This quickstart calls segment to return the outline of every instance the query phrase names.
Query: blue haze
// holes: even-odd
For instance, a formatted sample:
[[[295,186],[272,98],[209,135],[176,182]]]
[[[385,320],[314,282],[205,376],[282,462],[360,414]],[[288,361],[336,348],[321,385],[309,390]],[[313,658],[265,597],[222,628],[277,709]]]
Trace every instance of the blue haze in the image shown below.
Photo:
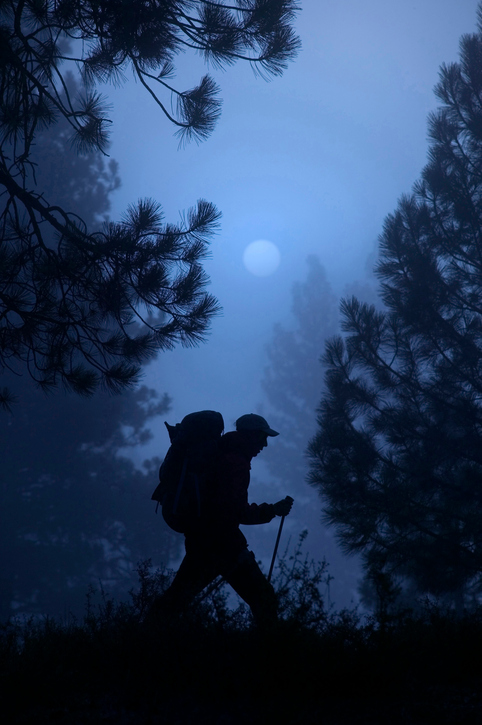
[[[193,143],[179,150],[172,127],[141,86],[132,82],[108,94],[113,103],[114,128],[111,155],[119,162],[123,188],[115,194],[111,217],[118,218],[130,202],[149,195],[162,203],[168,221],[174,221],[201,197],[215,203],[223,214],[221,231],[212,246],[212,258],[204,265],[212,281],[210,288],[224,306],[223,315],[215,320],[208,343],[196,349],[178,349],[160,356],[147,370],[146,382],[173,397],[169,420],[174,423],[193,410],[208,408],[221,410],[229,429],[240,414],[263,409],[265,402],[260,384],[267,361],[264,349],[276,321],[290,326],[291,285],[306,278],[306,256],[318,255],[338,296],[346,286],[365,277],[367,259],[374,254],[385,215],[393,211],[401,194],[409,192],[424,164],[427,151],[427,114],[438,105],[433,93],[440,64],[458,60],[459,36],[475,31],[477,0],[424,0],[403,3],[393,0],[305,0],[297,24],[304,48],[282,77],[266,83],[242,63],[222,72],[211,69],[222,89],[223,115],[211,138],[199,145]],[[281,251],[281,265],[274,275],[263,278],[254,277],[242,265],[244,247],[259,237],[273,241]],[[195,85],[205,71],[201,58],[189,54],[179,58],[175,86],[183,90]],[[267,562],[276,534],[276,524],[271,524],[263,534],[249,535],[255,550]],[[341,603],[355,596],[356,568],[346,562]],[[161,422],[151,445],[139,455],[164,454],[168,439]],[[268,476],[259,458],[253,465],[254,477],[263,480]],[[304,526],[293,514],[291,534]],[[322,558],[324,550],[313,550],[311,555]],[[255,479],[251,495],[257,501]]]

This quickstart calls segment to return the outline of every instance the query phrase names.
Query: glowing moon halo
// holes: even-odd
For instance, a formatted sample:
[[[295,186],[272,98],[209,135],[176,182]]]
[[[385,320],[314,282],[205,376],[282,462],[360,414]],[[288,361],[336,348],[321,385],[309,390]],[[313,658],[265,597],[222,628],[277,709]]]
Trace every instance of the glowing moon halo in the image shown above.
[[[280,253],[277,246],[268,240],[260,239],[249,244],[246,248],[243,255],[243,262],[248,271],[254,275],[262,277],[270,275],[276,271],[280,263]]]

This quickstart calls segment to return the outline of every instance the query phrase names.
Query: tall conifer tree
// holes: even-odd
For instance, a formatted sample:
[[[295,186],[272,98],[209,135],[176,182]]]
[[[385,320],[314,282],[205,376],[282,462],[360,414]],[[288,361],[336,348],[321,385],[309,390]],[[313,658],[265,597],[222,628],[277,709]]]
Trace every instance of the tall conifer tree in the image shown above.
[[[478,7],[478,33],[461,37],[459,62],[442,66],[435,92],[442,105],[429,118],[430,151],[428,161],[412,193],[401,199],[395,212],[387,217],[380,240],[380,255],[377,269],[384,312],[351,298],[342,303],[344,338],[339,337],[326,346],[327,390],[321,401],[318,432],[311,444],[311,480],[323,496],[326,520],[334,525],[346,551],[361,553],[369,577],[397,580],[423,594],[431,594],[450,602],[460,610],[482,591],[482,7]]]

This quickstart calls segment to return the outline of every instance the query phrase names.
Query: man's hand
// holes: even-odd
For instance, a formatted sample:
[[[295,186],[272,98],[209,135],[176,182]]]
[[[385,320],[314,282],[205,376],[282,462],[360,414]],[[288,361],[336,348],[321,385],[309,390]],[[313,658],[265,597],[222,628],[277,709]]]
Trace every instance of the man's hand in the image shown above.
[[[290,512],[294,501],[292,497],[288,496],[281,500],[274,504],[273,503],[274,511],[276,516],[287,516]]]

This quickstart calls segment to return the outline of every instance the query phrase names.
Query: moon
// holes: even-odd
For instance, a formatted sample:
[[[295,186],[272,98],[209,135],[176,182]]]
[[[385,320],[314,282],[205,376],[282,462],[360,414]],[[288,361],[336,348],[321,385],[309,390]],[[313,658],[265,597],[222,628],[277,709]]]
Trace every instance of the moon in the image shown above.
[[[260,239],[251,243],[245,248],[243,256],[243,262],[247,270],[254,275],[261,277],[268,276],[274,273],[280,264],[280,253],[278,247],[272,242],[264,239]]]

